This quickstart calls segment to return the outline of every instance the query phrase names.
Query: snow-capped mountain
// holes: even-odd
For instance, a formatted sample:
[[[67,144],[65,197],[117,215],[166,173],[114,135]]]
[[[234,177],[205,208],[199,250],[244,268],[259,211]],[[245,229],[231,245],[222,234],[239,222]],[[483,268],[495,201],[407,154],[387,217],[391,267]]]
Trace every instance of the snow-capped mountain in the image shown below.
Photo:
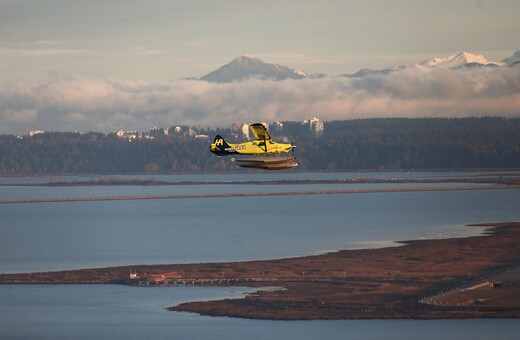
[[[444,58],[433,58],[418,64],[422,66],[437,67],[442,67],[455,68],[477,66],[500,66],[504,64],[496,62],[488,61],[483,55],[479,55],[463,52],[456,55],[452,55]]]
[[[478,67],[498,67],[506,65],[510,65],[516,62],[520,62],[520,51],[517,51],[513,57],[505,59],[503,62],[499,62],[489,61],[482,55],[473,54],[464,52],[446,57],[435,57],[425,61],[416,64],[397,66],[379,70],[363,69],[353,74],[344,74],[341,76],[352,78],[360,78],[377,75],[387,75],[394,72],[410,68],[443,68],[454,69]]]
[[[327,75],[319,73],[316,73],[308,72],[304,70],[298,69],[299,70],[294,70],[295,73],[302,76],[304,78],[312,78],[310,79],[321,78],[326,77]]]
[[[380,75],[387,75],[401,68],[397,67],[393,67],[395,68],[390,68],[379,70],[375,70],[364,68],[360,70],[353,74],[342,74],[341,76],[345,77],[354,78],[361,78],[369,76]]]
[[[269,80],[276,80],[314,78],[319,77],[322,75],[317,75],[300,70],[293,70],[287,67],[275,64],[266,63],[257,58],[248,56],[242,56],[235,59],[229,63],[212,72],[200,78],[200,80],[204,80],[209,82],[226,83],[238,82],[254,78]]]
[[[520,63],[520,50],[519,50],[515,52],[512,57],[507,58],[501,61],[504,63],[509,66],[511,66]]]
[[[288,79],[304,79],[323,78],[328,76],[324,74],[309,73],[303,70],[294,70],[282,65],[266,63],[256,57],[246,56],[241,56],[216,70],[198,79],[210,82],[221,83],[229,83],[238,82],[250,79],[258,79],[278,81]],[[513,56],[505,59],[501,62],[488,61],[483,55],[481,55],[464,52],[446,57],[435,57],[416,64],[396,66],[389,68],[376,70],[364,68],[353,74],[341,74],[340,77],[357,78],[362,78],[372,76],[383,76],[406,69],[413,68],[423,69],[436,68],[459,69],[479,67],[495,67],[510,66],[520,64],[520,50],[515,52]]]

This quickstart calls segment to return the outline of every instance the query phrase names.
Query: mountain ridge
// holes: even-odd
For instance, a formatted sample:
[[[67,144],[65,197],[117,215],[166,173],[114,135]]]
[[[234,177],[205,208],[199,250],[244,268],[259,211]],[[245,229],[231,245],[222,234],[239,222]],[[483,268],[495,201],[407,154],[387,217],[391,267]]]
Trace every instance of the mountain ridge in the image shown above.
[[[199,78],[201,80],[216,83],[237,83],[242,81],[254,79],[276,81],[291,79],[295,80],[323,78],[331,76],[325,74],[308,72],[300,69],[295,70],[283,65],[268,63],[263,61],[257,57],[248,55],[244,55],[236,58],[215,70]],[[482,67],[501,67],[512,66],[520,63],[520,49],[510,57],[499,62],[493,61],[488,61],[483,55],[463,52],[445,57],[434,57],[416,64],[396,66],[382,69],[373,69],[363,68],[352,74],[339,74],[338,77],[360,78],[377,75],[387,75],[408,68],[441,68],[456,69]]]

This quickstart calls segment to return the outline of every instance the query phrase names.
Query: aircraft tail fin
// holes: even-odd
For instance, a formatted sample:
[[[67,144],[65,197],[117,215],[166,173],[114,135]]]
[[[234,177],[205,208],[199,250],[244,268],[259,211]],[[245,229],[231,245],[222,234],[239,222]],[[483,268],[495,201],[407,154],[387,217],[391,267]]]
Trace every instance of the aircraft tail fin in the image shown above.
[[[235,153],[233,148],[226,142],[222,136],[218,135],[217,135],[214,140],[213,144],[211,144],[210,149],[211,152],[216,154],[219,156]]]

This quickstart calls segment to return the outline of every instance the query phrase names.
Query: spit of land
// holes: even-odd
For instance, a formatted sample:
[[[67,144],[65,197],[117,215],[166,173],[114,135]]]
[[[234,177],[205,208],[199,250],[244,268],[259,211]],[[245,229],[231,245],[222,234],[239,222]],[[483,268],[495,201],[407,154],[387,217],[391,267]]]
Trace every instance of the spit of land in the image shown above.
[[[31,283],[35,284],[68,283],[85,284],[104,283],[142,285],[227,285],[261,287],[279,287],[280,289],[259,290],[241,299],[189,302],[168,308],[173,311],[193,312],[207,315],[267,319],[301,320],[320,319],[387,319],[410,318],[426,319],[455,318],[520,318],[520,222],[504,222],[473,226],[486,229],[484,235],[464,238],[404,241],[401,246],[375,249],[346,250],[319,255],[273,260],[242,262],[167,265],[144,265],[34,273],[0,274],[0,283],[9,284]]]

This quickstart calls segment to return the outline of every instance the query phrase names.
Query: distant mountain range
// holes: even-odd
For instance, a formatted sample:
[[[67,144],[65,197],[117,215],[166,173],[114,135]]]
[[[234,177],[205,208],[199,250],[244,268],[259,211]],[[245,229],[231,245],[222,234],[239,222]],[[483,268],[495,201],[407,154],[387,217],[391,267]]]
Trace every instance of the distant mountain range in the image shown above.
[[[200,78],[200,80],[217,83],[233,83],[251,79],[256,79],[278,81],[289,79],[309,79],[329,77],[328,75],[312,73],[301,70],[294,70],[282,65],[267,63],[255,57],[247,56],[240,56],[229,63],[215,70]],[[353,74],[341,74],[340,77],[359,78],[374,75],[386,75],[390,73],[408,68],[446,68],[455,69],[481,67],[497,67],[512,66],[520,63],[520,50],[514,53],[513,56],[505,59],[500,62],[489,61],[482,55],[478,55],[465,52],[441,58],[437,57],[427,60],[417,64],[399,66],[378,70],[362,69]]]

